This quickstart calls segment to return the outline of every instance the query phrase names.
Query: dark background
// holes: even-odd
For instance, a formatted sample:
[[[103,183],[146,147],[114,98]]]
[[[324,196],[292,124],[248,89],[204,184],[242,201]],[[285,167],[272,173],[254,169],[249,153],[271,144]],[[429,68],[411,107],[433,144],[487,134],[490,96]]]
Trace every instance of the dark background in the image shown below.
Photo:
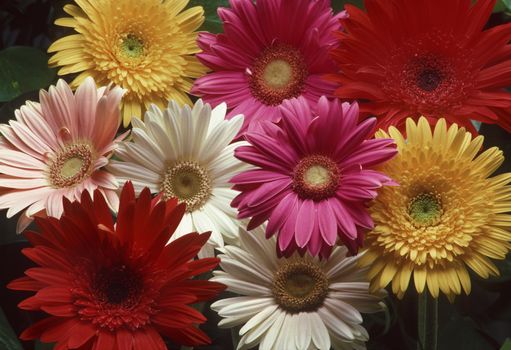
[[[511,341],[502,346],[511,335],[511,259],[498,263],[502,273],[501,277],[483,281],[472,274],[473,290],[470,296],[457,296],[455,304],[450,304],[444,296],[440,297],[440,321],[438,350],[476,350],[511,349]],[[42,60],[44,65],[39,87],[23,86],[10,101],[5,98],[0,101],[0,122],[5,123],[14,118],[13,111],[27,100],[38,100],[38,89],[56,81],[55,71],[47,68],[45,52],[51,42],[69,33],[69,29],[53,26],[53,21],[64,14],[62,6],[70,1],[60,0],[0,0],[0,98],[8,87],[9,73],[2,64],[2,50],[23,45],[38,50],[26,59]],[[6,219],[4,213],[0,214],[0,350],[21,350],[14,337],[43,315],[21,311],[15,305],[32,293],[11,292],[4,287],[8,282],[23,275],[23,271],[32,265],[19,251],[27,245],[23,237],[15,234],[16,218]],[[365,316],[365,325],[370,333],[369,349],[390,350],[417,350],[416,340],[417,300],[413,292],[409,292],[401,302],[390,296],[386,302],[389,308],[389,313]],[[219,317],[209,309],[209,305],[201,305],[203,312],[209,321],[200,327],[213,339],[213,345],[197,348],[205,350],[232,349],[231,331],[216,328]],[[483,125],[480,133],[486,136],[485,147],[499,146],[509,158],[498,172],[511,172],[511,136],[497,127],[490,125]],[[214,32],[221,31],[221,26],[215,12],[218,5],[226,5],[227,0],[192,0],[191,4],[201,4],[205,6],[207,18],[203,29]],[[489,26],[506,22],[510,19],[504,12],[492,15]],[[29,342],[23,342],[23,349],[52,349],[51,345]],[[341,9],[345,1],[333,0],[334,8]],[[346,1],[360,5],[360,1]],[[169,349],[177,348],[169,344]]]

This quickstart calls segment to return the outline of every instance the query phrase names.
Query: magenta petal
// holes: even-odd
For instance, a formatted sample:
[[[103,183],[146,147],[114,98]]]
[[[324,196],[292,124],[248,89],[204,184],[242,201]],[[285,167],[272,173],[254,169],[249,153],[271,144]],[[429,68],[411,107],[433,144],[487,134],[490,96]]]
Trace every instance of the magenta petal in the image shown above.
[[[344,234],[348,236],[351,239],[355,239],[357,236],[357,229],[351,217],[347,211],[342,203],[338,201],[333,201],[330,203],[338,222],[338,224]]]
[[[296,221],[298,214],[299,207],[297,197],[293,205],[284,217],[286,223],[282,227],[279,232],[278,239],[278,246],[279,250],[283,252],[289,248],[295,236],[295,231],[294,229],[296,225]]]
[[[298,196],[293,192],[291,192],[286,195],[274,209],[268,221],[266,232],[267,237],[271,236],[281,228],[284,224],[291,212],[297,210]]]
[[[335,214],[330,205],[328,200],[325,200],[318,203],[317,216],[319,224],[319,229],[322,237],[327,244],[331,246],[335,245],[337,238],[337,224],[335,218]]]
[[[315,220],[315,222],[313,232],[310,240],[307,246],[308,250],[312,256],[317,256],[319,253],[323,245],[323,240],[321,236],[318,220]]]
[[[296,234],[295,239],[298,247],[302,248],[306,246],[310,239],[313,231],[315,219],[315,213],[314,202],[311,200],[304,200],[301,205],[297,215],[295,230]]]

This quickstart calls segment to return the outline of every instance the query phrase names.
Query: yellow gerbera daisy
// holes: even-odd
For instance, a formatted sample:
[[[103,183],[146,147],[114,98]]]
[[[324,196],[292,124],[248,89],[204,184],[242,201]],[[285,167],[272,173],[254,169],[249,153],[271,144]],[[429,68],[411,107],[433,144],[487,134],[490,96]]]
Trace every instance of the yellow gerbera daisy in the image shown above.
[[[77,5],[64,5],[64,11],[72,16],[55,20],[57,25],[73,28],[78,33],[61,38],[53,43],[47,51],[56,52],[49,60],[50,66],[60,66],[59,75],[78,73],[70,86],[77,87],[88,76],[92,76],[99,85],[106,85],[111,82],[127,90],[123,100],[123,116],[125,126],[129,125],[132,117],[141,117],[146,109],[153,103],[163,109],[170,98],[181,104],[192,104],[187,94],[192,86],[192,79],[203,75],[207,69],[196,59],[195,54],[200,51],[196,43],[197,30],[204,21],[204,12],[202,7],[198,6],[183,11],[189,0],[75,0]]]
[[[386,286],[392,281],[392,291],[401,298],[407,289],[412,275],[417,292],[422,293],[426,285],[433,297],[438,297],[441,290],[451,300],[463,290],[467,295],[471,291],[471,282],[466,266],[470,267],[476,274],[484,278],[499,274],[498,269],[490,259],[504,259],[511,246],[511,185],[511,173],[489,177],[504,161],[502,151],[494,147],[479,154],[484,139],[482,135],[473,139],[470,133],[454,124],[447,128],[444,118],[438,121],[433,133],[425,118],[421,118],[417,125],[411,118],[406,121],[406,139],[394,126],[389,129],[389,136],[395,139],[399,150],[398,156],[386,163],[382,171],[398,182],[400,186],[382,188],[370,210],[376,226],[368,235],[365,243],[367,250],[361,261],[362,265],[370,265],[371,289],[377,290]],[[382,138],[390,137],[384,132],[380,131],[376,136]]]

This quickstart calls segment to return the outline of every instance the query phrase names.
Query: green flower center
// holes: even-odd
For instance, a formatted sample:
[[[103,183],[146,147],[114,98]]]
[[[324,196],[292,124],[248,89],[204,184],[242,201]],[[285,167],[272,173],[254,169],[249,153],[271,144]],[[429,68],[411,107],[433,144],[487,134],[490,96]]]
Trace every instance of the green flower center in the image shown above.
[[[128,34],[127,36],[122,39],[120,46],[122,54],[126,57],[131,58],[137,58],[141,57],[144,53],[144,45],[143,41],[139,38],[132,34]]]
[[[408,213],[412,220],[414,225],[419,226],[432,226],[438,224],[443,213],[442,205],[439,196],[432,193],[421,193],[413,198],[410,202],[408,208]]]

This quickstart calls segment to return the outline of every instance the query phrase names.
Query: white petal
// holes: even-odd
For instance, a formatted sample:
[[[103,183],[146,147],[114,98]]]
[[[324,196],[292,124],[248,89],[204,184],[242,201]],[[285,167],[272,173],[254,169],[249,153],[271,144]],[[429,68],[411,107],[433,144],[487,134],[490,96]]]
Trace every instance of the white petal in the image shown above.
[[[320,350],[329,350],[331,345],[330,336],[329,336],[327,328],[318,314],[313,312],[307,314],[309,320],[309,324],[311,328],[312,338],[314,345]]]
[[[338,337],[346,339],[351,340],[355,339],[352,329],[342,318],[336,317],[337,316],[324,307],[322,307],[317,310],[318,314],[321,318],[330,331]]]
[[[278,315],[272,326],[269,330],[264,336],[261,343],[260,342],[259,350],[271,350],[275,349],[274,347],[275,341],[276,341],[280,331],[285,319],[286,313],[279,310],[277,310]]]
[[[304,349],[308,349],[311,342],[311,328],[309,325],[309,321],[307,313],[302,312],[297,315],[298,320],[297,325],[297,336],[295,339],[296,347],[301,350]]]
[[[222,283],[228,286],[227,290],[243,295],[262,296],[267,296],[272,295],[271,290],[267,287],[243,280],[237,279],[239,278],[230,277],[226,274],[225,276],[220,276],[216,275],[210,280],[217,282]]]

